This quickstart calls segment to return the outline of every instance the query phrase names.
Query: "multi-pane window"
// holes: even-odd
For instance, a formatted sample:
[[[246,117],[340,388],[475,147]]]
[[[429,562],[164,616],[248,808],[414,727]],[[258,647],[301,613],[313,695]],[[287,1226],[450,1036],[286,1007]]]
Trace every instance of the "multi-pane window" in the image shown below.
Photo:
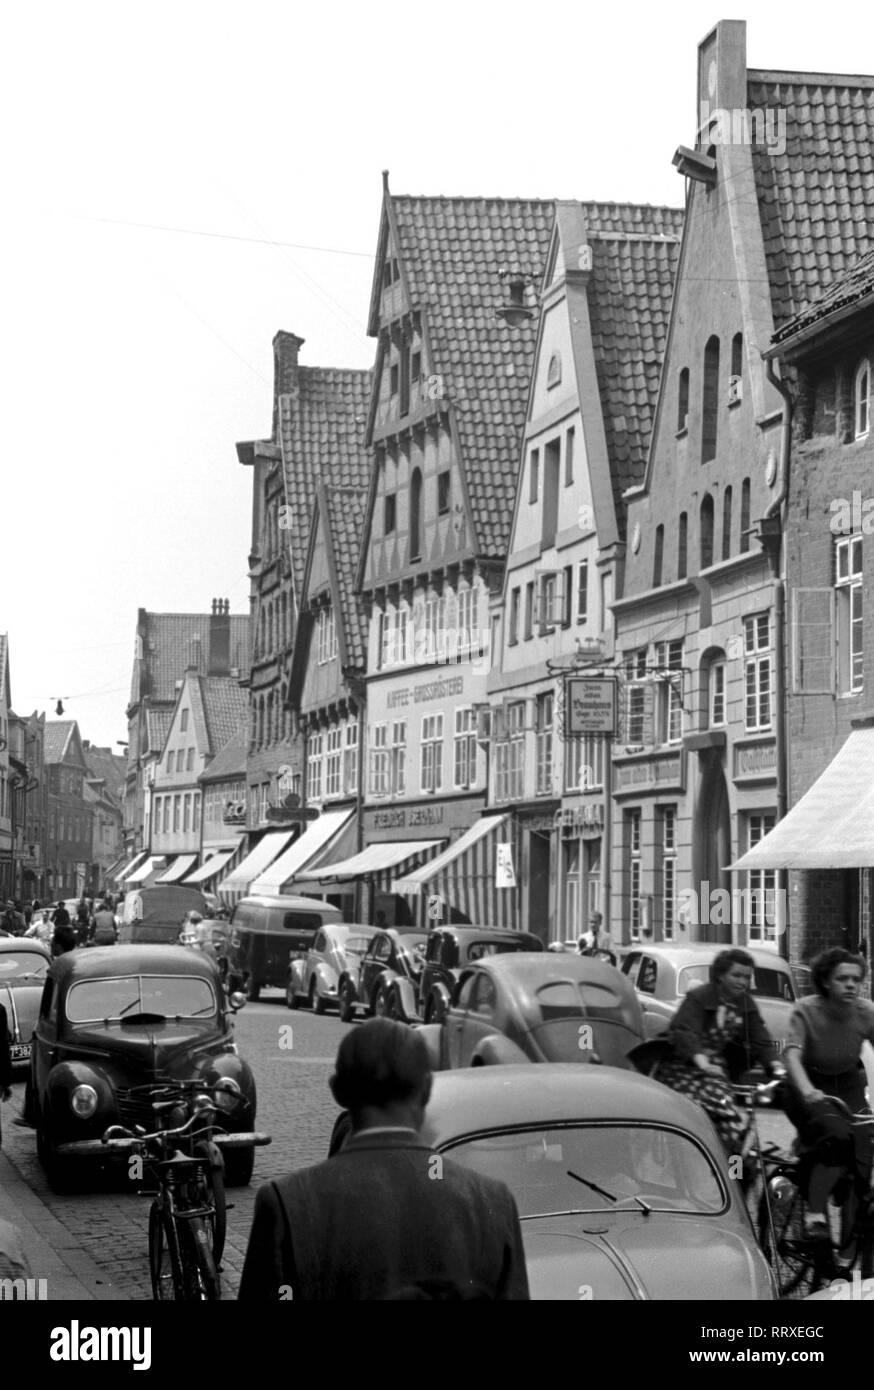
[[[524,781],[524,741],[525,701],[518,701],[508,705],[505,711],[496,712],[500,731],[495,746],[495,781],[496,799],[501,800],[517,799],[523,795]]]
[[[420,783],[422,792],[436,792],[442,788],[443,763],[443,712],[424,716],[422,720],[421,744]]]
[[[865,437],[869,433],[871,408],[871,378],[870,363],[865,359],[859,366],[856,373],[854,387],[854,432],[857,439]]]
[[[585,559],[579,562],[577,573],[577,623],[583,624],[587,621],[588,611],[588,573],[589,569],[588,560]]]
[[[181,823],[181,802],[182,800],[181,793],[173,796],[173,832],[179,832]]]
[[[726,662],[719,661],[713,663],[710,669],[709,688],[709,727],[716,728],[724,726],[726,722]]]
[[[659,682],[658,697],[658,740],[662,743],[678,743],[682,736],[683,646],[681,639],[656,643],[655,651]]]
[[[307,800],[319,800],[322,795],[322,773],[323,741],[324,737],[322,733],[314,733],[309,736],[307,750]]]
[[[770,625],[768,612],[744,618],[745,670],[745,711],[746,731],[751,732],[771,728],[771,702],[772,668],[770,649]]]
[[[270,784],[269,780],[260,784],[258,792],[258,810],[259,822],[262,823],[267,820],[267,813],[269,804]]]
[[[556,620],[556,573],[548,572],[541,575],[538,599],[539,608],[538,617],[538,625],[542,631],[551,629],[554,625]]]
[[[170,827],[171,799],[168,795],[163,798],[163,806],[162,833],[169,833]]]
[[[626,744],[631,745],[641,745],[644,741],[647,679],[646,660],[646,648],[642,648],[628,655],[625,662],[626,692]]]
[[[750,870],[748,876],[747,912],[748,943],[776,944],[776,869]],[[754,813],[747,816],[748,850],[758,844],[775,826],[775,815],[767,813]]]
[[[535,757],[536,777],[535,786],[537,795],[549,795],[552,790],[553,727],[554,709],[554,697],[552,692],[546,692],[537,696],[536,704],[535,745]]]
[[[474,585],[460,591],[458,595],[458,651],[481,652],[482,643],[478,628],[478,592]]]
[[[837,541],[835,557],[835,588],[838,691],[843,694],[854,693],[862,690],[864,660],[862,614],[862,539],[860,535],[854,535]]]
[[[434,661],[442,658],[445,654],[445,601],[443,595],[431,594],[426,599],[424,603],[424,625],[426,634],[425,655],[425,660]]]
[[[370,793],[375,796],[385,796],[389,793],[388,775],[387,725],[383,723],[371,725],[369,733],[370,757]]]
[[[476,782],[476,757],[477,753],[476,734],[476,715],[472,707],[462,707],[455,710],[454,763],[454,787],[459,788],[469,788]]]
[[[189,831],[191,827],[191,802],[192,798],[191,793],[186,793],[184,797],[183,816],[183,831]]]
[[[335,619],[333,607],[329,606],[319,609],[317,624],[317,661],[320,665],[325,663],[337,656],[338,651]]]
[[[338,726],[329,729],[327,733],[325,773],[325,798],[340,796],[343,790],[342,779],[343,728]]]
[[[676,807],[662,807],[659,813],[661,836],[661,897],[662,931],[663,939],[670,942],[674,937],[677,902],[677,853],[676,830]]]
[[[636,941],[640,940],[641,915],[641,810],[632,810],[625,813],[625,838],[627,850],[630,940]]]
[[[567,738],[565,744],[565,787],[567,792],[581,792],[602,787],[604,774],[604,739],[590,734],[581,738]]]
[[[406,757],[407,726],[405,721],[395,721],[392,725],[392,734],[390,754],[391,764],[391,790],[394,795],[403,795],[405,791]]]
[[[354,795],[358,790],[358,763],[359,741],[359,728],[357,720],[352,720],[345,726],[344,775],[345,793]]]

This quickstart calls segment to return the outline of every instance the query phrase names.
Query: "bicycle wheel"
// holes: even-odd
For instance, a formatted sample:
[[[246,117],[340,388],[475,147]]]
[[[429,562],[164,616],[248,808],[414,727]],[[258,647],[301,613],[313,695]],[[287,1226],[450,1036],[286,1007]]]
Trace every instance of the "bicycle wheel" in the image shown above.
[[[220,1279],[213,1259],[211,1247],[211,1234],[203,1218],[194,1217],[180,1222],[180,1241],[185,1297],[188,1301],[218,1301],[221,1296]]]
[[[759,1243],[774,1272],[781,1297],[792,1296],[803,1298],[816,1291],[829,1280],[833,1262],[831,1248],[826,1242],[811,1242],[804,1234],[804,1198],[797,1187],[786,1206],[771,1209],[777,1250],[773,1250],[768,1210],[767,1194],[763,1192],[760,1199],[757,1223]]]
[[[203,1165],[198,1184],[200,1188],[198,1205],[213,1207],[213,1214],[206,1219],[211,1238],[211,1253],[216,1270],[220,1268],[225,1243],[227,1222],[223,1156],[218,1146],[211,1141],[199,1141],[194,1148],[194,1156],[202,1159]]]
[[[150,1208],[149,1223],[149,1260],[153,1299],[157,1301],[178,1300],[185,1298],[183,1271],[176,1226],[170,1214],[155,1200]]]

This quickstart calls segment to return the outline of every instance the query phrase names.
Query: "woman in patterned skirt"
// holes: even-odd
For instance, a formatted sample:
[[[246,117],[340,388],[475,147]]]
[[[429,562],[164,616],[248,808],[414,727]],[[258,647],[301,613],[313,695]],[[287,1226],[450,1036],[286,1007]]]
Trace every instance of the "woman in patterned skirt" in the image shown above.
[[[728,1152],[737,1153],[745,1132],[745,1121],[733,1101],[731,1083],[757,1061],[770,1073],[778,1071],[775,1045],[750,994],[754,965],[752,957],[740,948],[721,950],[710,966],[710,982],[689,991],[673,1019],[664,1038],[671,1046],[671,1055],[658,1066],[657,1080],[698,1102],[714,1122]]]

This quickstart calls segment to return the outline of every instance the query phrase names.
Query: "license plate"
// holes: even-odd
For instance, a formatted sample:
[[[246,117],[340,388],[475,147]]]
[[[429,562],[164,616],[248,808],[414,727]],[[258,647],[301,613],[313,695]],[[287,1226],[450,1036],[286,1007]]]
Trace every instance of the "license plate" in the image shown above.
[[[31,1043],[21,1043],[19,1044],[12,1044],[10,1049],[12,1062],[29,1059],[31,1055]]]

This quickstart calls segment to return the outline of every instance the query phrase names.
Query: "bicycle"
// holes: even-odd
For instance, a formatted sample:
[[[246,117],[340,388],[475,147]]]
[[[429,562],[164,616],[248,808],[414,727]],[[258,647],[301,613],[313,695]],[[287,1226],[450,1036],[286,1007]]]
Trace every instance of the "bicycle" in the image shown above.
[[[194,1081],[141,1088],[153,1113],[182,1112],[183,1123],[149,1133],[137,1124],[132,1130],[120,1125],[111,1126],[100,1141],[103,1149],[141,1157],[156,1185],[149,1216],[149,1266],[154,1300],[216,1301],[221,1297],[221,1260],[225,1244],[227,1204],[225,1199],[223,1149],[270,1144],[269,1136],[259,1133],[228,1133],[217,1129],[215,1094],[222,1086],[206,1087]]]

